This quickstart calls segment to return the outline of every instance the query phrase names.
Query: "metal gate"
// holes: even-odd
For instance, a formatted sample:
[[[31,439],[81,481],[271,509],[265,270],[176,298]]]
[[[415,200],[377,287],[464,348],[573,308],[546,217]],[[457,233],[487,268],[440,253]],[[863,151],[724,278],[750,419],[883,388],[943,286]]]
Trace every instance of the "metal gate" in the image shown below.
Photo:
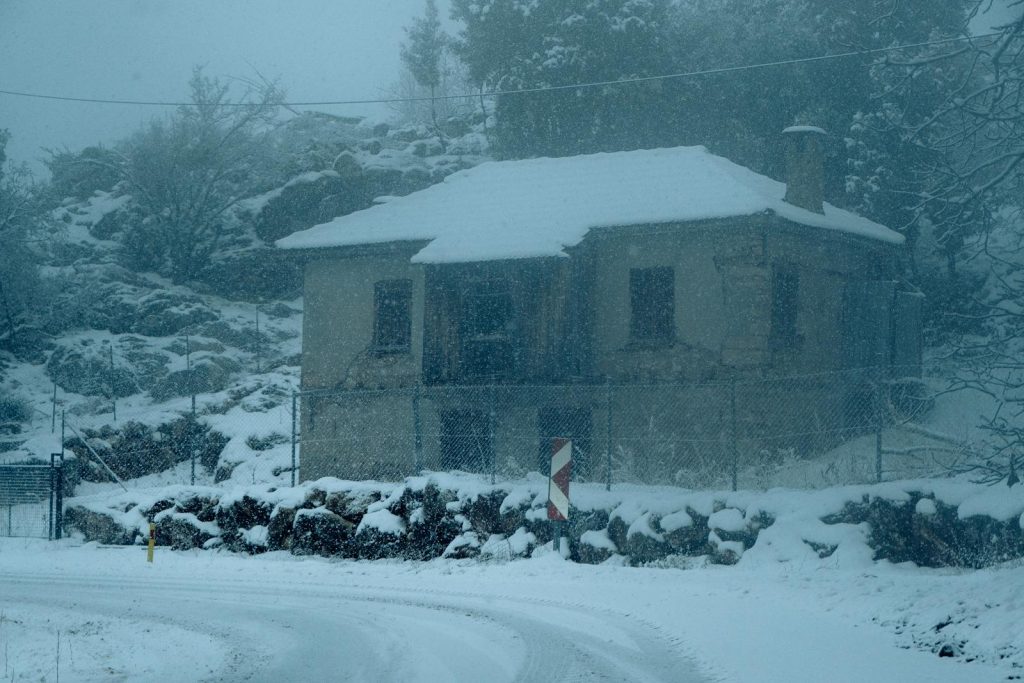
[[[52,465],[0,465],[0,537],[32,537],[56,539],[61,537],[63,503],[62,488],[62,469],[56,463]]]

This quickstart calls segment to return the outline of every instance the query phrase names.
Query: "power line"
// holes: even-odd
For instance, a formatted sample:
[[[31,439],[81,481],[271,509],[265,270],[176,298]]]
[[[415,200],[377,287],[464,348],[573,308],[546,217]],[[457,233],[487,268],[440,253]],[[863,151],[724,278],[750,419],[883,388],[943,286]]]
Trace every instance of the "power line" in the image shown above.
[[[529,94],[633,84],[723,74],[862,56],[997,37],[1001,33],[990,33],[976,36],[963,36],[887,47],[856,50],[839,53],[685,72],[570,84],[447,95],[408,97],[282,102],[279,106],[317,106],[387,104],[409,102],[420,102]],[[0,89],[0,95],[37,99],[100,104],[146,106],[196,106],[193,102],[90,98],[36,93]],[[252,105],[245,102],[230,102],[217,105],[243,107]]]

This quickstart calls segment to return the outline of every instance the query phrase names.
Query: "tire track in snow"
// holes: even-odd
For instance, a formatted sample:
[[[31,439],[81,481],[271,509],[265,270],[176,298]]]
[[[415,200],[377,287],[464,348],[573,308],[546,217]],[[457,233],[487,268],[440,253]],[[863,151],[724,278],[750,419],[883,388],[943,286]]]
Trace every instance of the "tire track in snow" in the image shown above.
[[[16,577],[7,586],[20,585],[28,589],[62,585],[62,593],[77,593],[74,608],[96,609],[124,619],[167,620],[224,642],[227,670],[213,677],[217,680],[272,680],[301,672],[301,677],[325,676],[329,679],[417,680],[416,658],[433,659],[428,668],[455,680],[574,681],[580,680],[703,681],[674,639],[667,638],[658,627],[637,616],[577,601],[556,600],[503,593],[357,583],[340,586],[300,580],[285,587],[256,579],[200,579],[203,583],[161,577],[134,583],[130,590],[114,578]],[[205,614],[202,618],[182,615],[180,611],[134,601],[128,609],[112,605],[105,596],[111,593],[122,598],[133,591],[154,595]],[[395,633],[381,631],[384,620]],[[449,659],[440,662],[434,649]],[[239,629],[239,619],[250,625]],[[426,639],[417,647],[416,638]]]

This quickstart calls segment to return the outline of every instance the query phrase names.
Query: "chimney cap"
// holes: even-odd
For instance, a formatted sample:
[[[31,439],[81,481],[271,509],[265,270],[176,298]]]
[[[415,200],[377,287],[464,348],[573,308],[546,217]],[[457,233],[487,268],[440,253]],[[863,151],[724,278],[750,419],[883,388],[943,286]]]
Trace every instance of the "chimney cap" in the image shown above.
[[[816,134],[824,136],[827,136],[827,132],[820,127],[807,125],[796,125],[785,128],[782,132],[783,135],[798,134]]]

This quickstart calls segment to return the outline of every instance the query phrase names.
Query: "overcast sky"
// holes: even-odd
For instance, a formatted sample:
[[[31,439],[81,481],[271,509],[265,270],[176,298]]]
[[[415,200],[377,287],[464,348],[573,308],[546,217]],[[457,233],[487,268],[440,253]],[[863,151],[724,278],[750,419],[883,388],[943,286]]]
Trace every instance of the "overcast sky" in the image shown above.
[[[0,0],[0,89],[84,97],[143,100],[179,100],[187,97],[187,84],[193,65],[204,64],[209,75],[252,76],[254,68],[269,78],[279,78],[291,100],[358,99],[381,97],[396,80],[400,68],[399,47],[411,18],[423,12],[424,0]],[[139,125],[167,109],[48,101],[0,96],[0,128],[8,128],[13,136],[7,150],[12,159],[30,162],[38,172],[44,148],[79,148],[99,142],[110,143],[134,131]],[[379,106],[319,109],[385,118],[389,110]],[[978,20],[974,29],[982,33],[992,22]],[[438,0],[442,16],[447,17],[448,0]]]
[[[423,13],[424,0],[0,0],[0,89],[84,97],[142,100],[179,100],[187,97],[187,84],[193,65],[204,64],[209,75],[253,76],[253,67],[269,78],[279,78],[291,100],[358,99],[380,97],[396,79],[400,68],[399,47],[411,18]],[[8,128],[13,136],[7,150],[12,159],[31,162],[37,171],[44,147],[77,149],[98,142],[111,143],[167,109],[33,100],[0,95],[0,128]],[[325,111],[387,117],[385,107],[322,108]],[[441,0],[438,7],[447,16],[447,0]]]

